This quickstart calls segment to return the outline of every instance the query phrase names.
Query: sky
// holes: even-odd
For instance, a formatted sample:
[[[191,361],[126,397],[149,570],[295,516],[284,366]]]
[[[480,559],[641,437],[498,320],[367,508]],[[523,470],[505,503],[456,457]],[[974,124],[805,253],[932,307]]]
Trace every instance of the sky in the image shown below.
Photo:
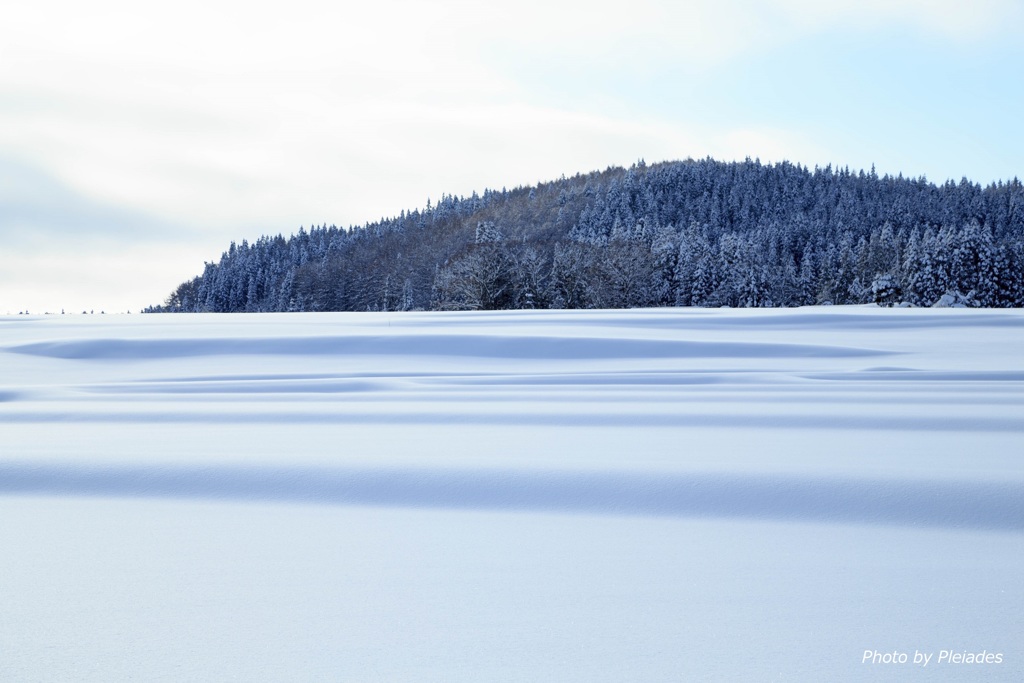
[[[943,181],[965,177],[983,184],[1023,176],[1024,4],[1016,0],[705,0],[598,2],[522,0],[493,6],[456,0],[347,3],[294,0],[288,3],[188,0],[158,5],[116,0],[37,0],[5,8],[0,28],[0,312],[134,312],[158,302],[236,242],[321,224],[358,225],[426,205],[427,199],[525,185],[617,165],[691,158],[787,160],[811,167],[826,164]]]

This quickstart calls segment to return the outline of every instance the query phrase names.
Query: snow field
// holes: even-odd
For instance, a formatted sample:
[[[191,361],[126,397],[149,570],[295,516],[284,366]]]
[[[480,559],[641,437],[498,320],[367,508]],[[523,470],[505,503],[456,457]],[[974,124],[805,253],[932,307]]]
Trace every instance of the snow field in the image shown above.
[[[0,601],[0,678],[34,680],[518,680],[1018,680],[1024,671],[1024,650],[1016,638],[1024,597],[1018,576],[1024,553],[1024,373],[1021,311],[834,309],[463,313],[9,317],[0,321]],[[971,649],[1003,653],[1000,665],[863,665],[863,651]]]

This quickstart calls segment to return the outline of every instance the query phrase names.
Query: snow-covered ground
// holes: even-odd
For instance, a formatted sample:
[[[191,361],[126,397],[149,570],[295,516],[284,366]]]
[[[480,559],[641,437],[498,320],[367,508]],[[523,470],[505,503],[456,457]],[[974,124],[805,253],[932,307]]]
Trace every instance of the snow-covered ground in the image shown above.
[[[1024,661],[1024,311],[836,309],[559,312],[0,317],[0,680],[676,681],[697,680],[1022,680]]]

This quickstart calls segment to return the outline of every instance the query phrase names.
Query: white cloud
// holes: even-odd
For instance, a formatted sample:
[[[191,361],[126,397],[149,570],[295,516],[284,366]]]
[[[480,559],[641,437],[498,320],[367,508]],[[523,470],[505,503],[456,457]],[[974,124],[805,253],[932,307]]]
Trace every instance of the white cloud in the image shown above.
[[[532,0],[494,8],[466,2],[425,3],[390,0],[361,6],[304,0],[284,4],[194,0],[156,7],[115,0],[83,4],[42,0],[17,6],[0,28],[0,58],[8,67],[0,72],[0,151],[36,161],[72,187],[99,200],[159,213],[177,222],[237,229],[244,225],[289,227],[312,220],[360,221],[422,200],[427,192],[467,192],[499,181],[503,184],[631,160],[655,146],[666,150],[659,157],[702,152],[696,141],[728,135],[728,131],[696,131],[680,121],[651,127],[596,112],[570,113],[540,103],[527,81],[512,82],[486,60],[499,52],[512,60],[519,53],[535,64],[579,68],[581,78],[601,79],[602,68],[637,73],[638,79],[668,63],[701,68],[833,25],[914,23],[926,29],[975,33],[995,27],[1008,2],[987,0],[967,6],[946,0],[840,0],[836,2],[720,0],[581,3]]]
[[[871,29],[894,25],[911,28],[959,42],[972,42],[1019,28],[1022,17],[1021,4],[1015,0],[973,0],[967,3],[960,0],[831,0],[825,3],[818,0],[775,0],[776,5],[787,17],[803,30],[818,30],[822,28],[839,26],[849,28]]]
[[[0,315],[13,314],[26,310],[33,314],[66,312],[75,314],[85,310],[104,311],[108,313],[138,311],[145,306],[162,303],[177,285],[202,271],[203,261],[219,256],[220,251],[211,252],[209,244],[187,245],[131,244],[102,240],[85,250],[57,243],[40,244],[33,248],[0,251]]]
[[[554,107],[535,91],[533,82],[547,67],[572,70],[582,79],[600,79],[609,70],[643,79],[667,65],[702,70],[834,27],[910,26],[946,37],[975,39],[1001,30],[1016,6],[1008,0],[981,0],[969,6],[949,0],[839,0],[835,2],[729,0],[578,2],[528,0],[506,5],[388,0],[358,5],[311,0],[282,3],[243,3],[231,0],[188,0],[160,6],[120,0],[38,0],[7,8],[0,29],[0,156],[22,158],[43,169],[72,194],[141,215],[160,216],[170,229],[200,228],[218,242],[297,228],[312,222],[359,223],[423,204],[427,197],[526,183],[617,164],[694,156],[824,159],[826,154],[795,133],[744,123],[738,130],[699,128],[684,120],[647,119],[580,106]],[[502,67],[511,60],[539,70],[533,75]]]
[[[350,181],[375,182],[384,192],[387,178],[365,179],[359,171],[400,132],[406,157],[418,157],[419,143],[405,132],[418,130],[423,107],[458,108],[461,104],[487,102],[509,89],[473,61],[459,35],[476,14],[409,2],[378,3],[351,13],[332,3],[297,2],[284,7],[219,2],[175,4],[173,10],[140,9],[137,3],[102,2],[88,7],[54,2],[34,4],[0,30],[0,48],[10,68],[0,72],[0,151],[37,161],[73,187],[100,200],[156,211],[177,220],[200,224],[295,221],[294,213],[304,205],[311,214],[337,213],[339,202],[323,201],[325,186],[365,194]],[[443,156],[431,162],[443,167]]]

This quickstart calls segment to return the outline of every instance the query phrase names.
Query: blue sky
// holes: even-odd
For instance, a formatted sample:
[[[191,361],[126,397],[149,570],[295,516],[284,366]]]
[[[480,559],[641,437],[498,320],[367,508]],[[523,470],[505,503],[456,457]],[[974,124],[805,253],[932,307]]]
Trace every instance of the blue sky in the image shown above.
[[[0,31],[0,314],[21,311],[135,310],[160,300],[236,240],[292,231],[312,223],[359,224],[426,204],[427,197],[542,181],[617,164],[707,156],[867,168],[942,181],[964,177],[983,183],[1020,176],[1024,147],[1019,118],[1024,106],[1023,10],[1016,0],[833,0],[712,0],[614,3],[525,0],[502,8],[449,0],[428,3],[382,0],[371,8],[312,0],[258,4],[219,0],[186,0],[158,9],[120,0],[39,0],[7,11]]]

